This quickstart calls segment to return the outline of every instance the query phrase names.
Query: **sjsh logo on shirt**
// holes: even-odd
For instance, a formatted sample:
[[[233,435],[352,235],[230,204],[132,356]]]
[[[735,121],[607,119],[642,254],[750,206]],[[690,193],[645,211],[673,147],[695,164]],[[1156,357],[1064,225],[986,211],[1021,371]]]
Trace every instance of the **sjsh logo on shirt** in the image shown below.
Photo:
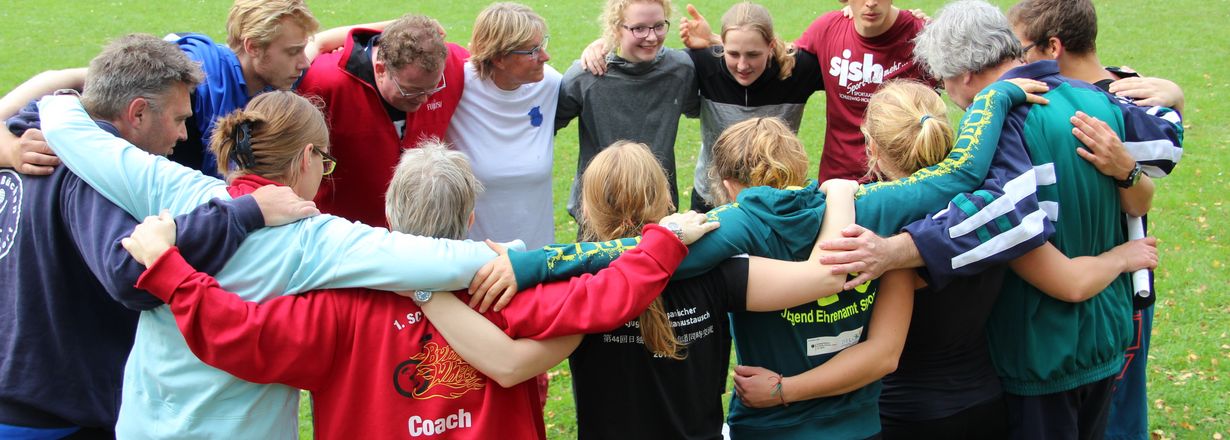
[[[838,78],[839,85],[845,86],[850,82],[873,83],[878,84],[883,83],[885,71],[883,66],[874,62],[873,55],[869,53],[864,54],[861,62],[851,61],[851,50],[845,49],[842,53],[842,57],[831,57],[829,74]]]

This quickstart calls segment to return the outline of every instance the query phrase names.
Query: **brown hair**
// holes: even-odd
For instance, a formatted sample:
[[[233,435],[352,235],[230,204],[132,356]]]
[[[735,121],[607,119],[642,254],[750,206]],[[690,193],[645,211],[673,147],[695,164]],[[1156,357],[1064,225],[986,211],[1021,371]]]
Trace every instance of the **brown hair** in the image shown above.
[[[536,33],[540,34],[545,40],[547,27],[544,20],[529,7],[518,3],[495,3],[482,10],[476,19],[469,45],[471,54],[470,58],[480,79],[490,78],[494,60],[505,55],[521,46],[532,42]]]
[[[309,99],[288,91],[273,91],[263,93],[252,99],[244,109],[239,109],[216,121],[209,147],[217,158],[219,172],[229,177],[252,174],[290,184],[298,178],[298,163],[306,145],[311,144],[325,152],[329,150],[329,133],[324,117],[320,109],[323,104],[317,96]],[[254,163],[250,166],[230,169],[231,162],[238,163],[236,147],[236,134],[245,124],[250,130],[250,146]]]
[[[778,79],[783,80],[791,76],[796,61],[794,57],[796,50],[792,45],[788,47],[774,32],[772,16],[764,6],[749,2],[742,2],[734,5],[722,16],[722,23],[721,36],[724,41],[728,31],[735,30],[743,30],[757,32],[771,47],[773,51],[773,58],[780,67]]]
[[[283,18],[290,18],[291,22],[299,26],[310,36],[318,30],[319,24],[303,0],[236,0],[229,12],[226,25],[228,46],[236,53],[243,53],[243,40],[250,39],[255,41],[258,47],[266,47],[275,39],[281,29]]]
[[[862,130],[868,141],[868,173],[882,179],[887,177],[898,178],[905,176],[885,176],[880,163],[886,164],[893,169],[906,175],[925,167],[938,163],[949,153],[955,137],[954,131],[948,119],[946,106],[934,90],[920,82],[908,80],[893,80],[883,84],[869,100]],[[871,142],[875,143],[876,152],[871,151]]]
[[[745,186],[768,186],[779,188],[804,185],[807,177],[808,159],[802,143],[786,124],[776,117],[756,117],[734,124],[723,131],[714,144],[712,164],[708,170],[716,205],[732,202],[721,182],[725,179],[729,179]]]
[[[81,99],[82,105],[93,117],[108,120],[118,119],[135,98],[145,97],[154,111],[161,111],[162,101],[171,92],[176,92],[175,85],[181,84],[192,90],[205,78],[200,65],[192,61],[174,44],[148,34],[129,34],[112,41],[90,62]]]
[[[618,141],[595,156],[582,175],[583,213],[591,239],[607,240],[635,235],[644,224],[654,222],[674,210],[666,175],[646,144],[627,141]],[[685,357],[679,352],[683,345],[675,336],[660,296],[654,300],[638,320],[645,347],[657,355],[677,360]]]
[[[660,5],[663,9],[665,18],[669,20],[672,14],[671,0],[607,0],[606,6],[600,17],[599,22],[603,30],[603,37],[606,46],[617,52],[619,47],[619,36],[621,27],[624,23],[624,13],[628,6],[635,3],[647,3]]]
[[[1066,51],[1076,54],[1086,54],[1096,51],[1097,21],[1095,8],[1091,0],[1024,0],[1013,6],[1007,14],[1009,21],[1013,27],[1021,27],[1023,36],[1034,43],[1041,49],[1050,49],[1050,37],[1056,37],[1061,41]]]
[[[386,26],[380,37],[378,45],[377,59],[385,63],[390,69],[397,70],[413,63],[425,71],[433,72],[441,69],[448,54],[448,50],[443,37],[440,32],[441,27],[437,21],[422,15],[406,14]]]

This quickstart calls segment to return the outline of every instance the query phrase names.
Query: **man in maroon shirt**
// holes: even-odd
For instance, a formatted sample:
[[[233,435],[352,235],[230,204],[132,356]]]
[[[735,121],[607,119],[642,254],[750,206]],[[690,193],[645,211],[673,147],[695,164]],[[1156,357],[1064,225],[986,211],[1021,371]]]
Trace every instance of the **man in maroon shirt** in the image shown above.
[[[834,11],[817,18],[794,44],[798,48],[815,54],[825,72],[821,79],[826,95],[826,130],[819,172],[820,181],[835,178],[859,180],[867,173],[867,161],[864,139],[860,129],[868,100],[881,84],[892,79],[913,79],[936,84],[913,59],[913,41],[926,21],[908,12],[904,13],[892,5],[892,0],[848,0],[851,17],[846,18],[841,11]]]

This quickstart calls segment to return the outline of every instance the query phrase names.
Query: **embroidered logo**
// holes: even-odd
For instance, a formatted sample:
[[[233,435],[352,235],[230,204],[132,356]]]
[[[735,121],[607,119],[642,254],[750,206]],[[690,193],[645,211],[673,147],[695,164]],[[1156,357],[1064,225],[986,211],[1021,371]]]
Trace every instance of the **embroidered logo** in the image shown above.
[[[394,386],[398,393],[406,397],[422,400],[438,397],[448,399],[455,399],[472,390],[478,390],[485,386],[486,378],[479,373],[448,346],[442,346],[433,341],[425,344],[422,351],[396,366],[394,374]]]
[[[22,191],[22,181],[19,175],[11,170],[0,170],[0,259],[4,258],[14,245],[18,229],[21,211]]]
[[[534,127],[540,127],[543,121],[543,114],[542,114],[539,106],[535,106],[529,111],[528,115],[530,118],[530,124]]]

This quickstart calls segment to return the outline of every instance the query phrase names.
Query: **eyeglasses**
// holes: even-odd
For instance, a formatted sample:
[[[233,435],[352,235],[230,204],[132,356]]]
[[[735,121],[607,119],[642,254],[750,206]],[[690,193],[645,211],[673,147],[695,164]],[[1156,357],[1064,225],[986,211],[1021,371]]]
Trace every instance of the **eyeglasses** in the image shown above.
[[[313,150],[320,155],[321,155],[323,168],[322,176],[327,176],[331,174],[335,171],[337,165],[337,161],[334,157],[317,147],[313,146]]]
[[[401,97],[407,99],[416,99],[424,96],[429,97],[445,89],[447,85],[445,76],[442,71],[438,87],[431,89],[416,92],[408,93],[403,89],[394,76],[392,70],[386,70],[389,76],[390,80],[394,83],[397,90]]]
[[[665,36],[670,26],[669,20],[664,20],[664,21],[652,26],[639,25],[634,27],[629,27],[625,25],[620,25],[625,29],[631,32],[634,37],[640,39],[644,39],[648,37],[651,30],[659,39]]]
[[[544,36],[540,44],[528,50],[509,50],[508,54],[529,55],[533,61],[540,61],[541,55],[547,48],[549,40],[549,36]]]
[[[1021,59],[1024,60],[1027,58],[1028,54],[1031,50],[1037,46],[1037,43],[1032,43],[1028,45],[1023,47],[1021,54]]]

